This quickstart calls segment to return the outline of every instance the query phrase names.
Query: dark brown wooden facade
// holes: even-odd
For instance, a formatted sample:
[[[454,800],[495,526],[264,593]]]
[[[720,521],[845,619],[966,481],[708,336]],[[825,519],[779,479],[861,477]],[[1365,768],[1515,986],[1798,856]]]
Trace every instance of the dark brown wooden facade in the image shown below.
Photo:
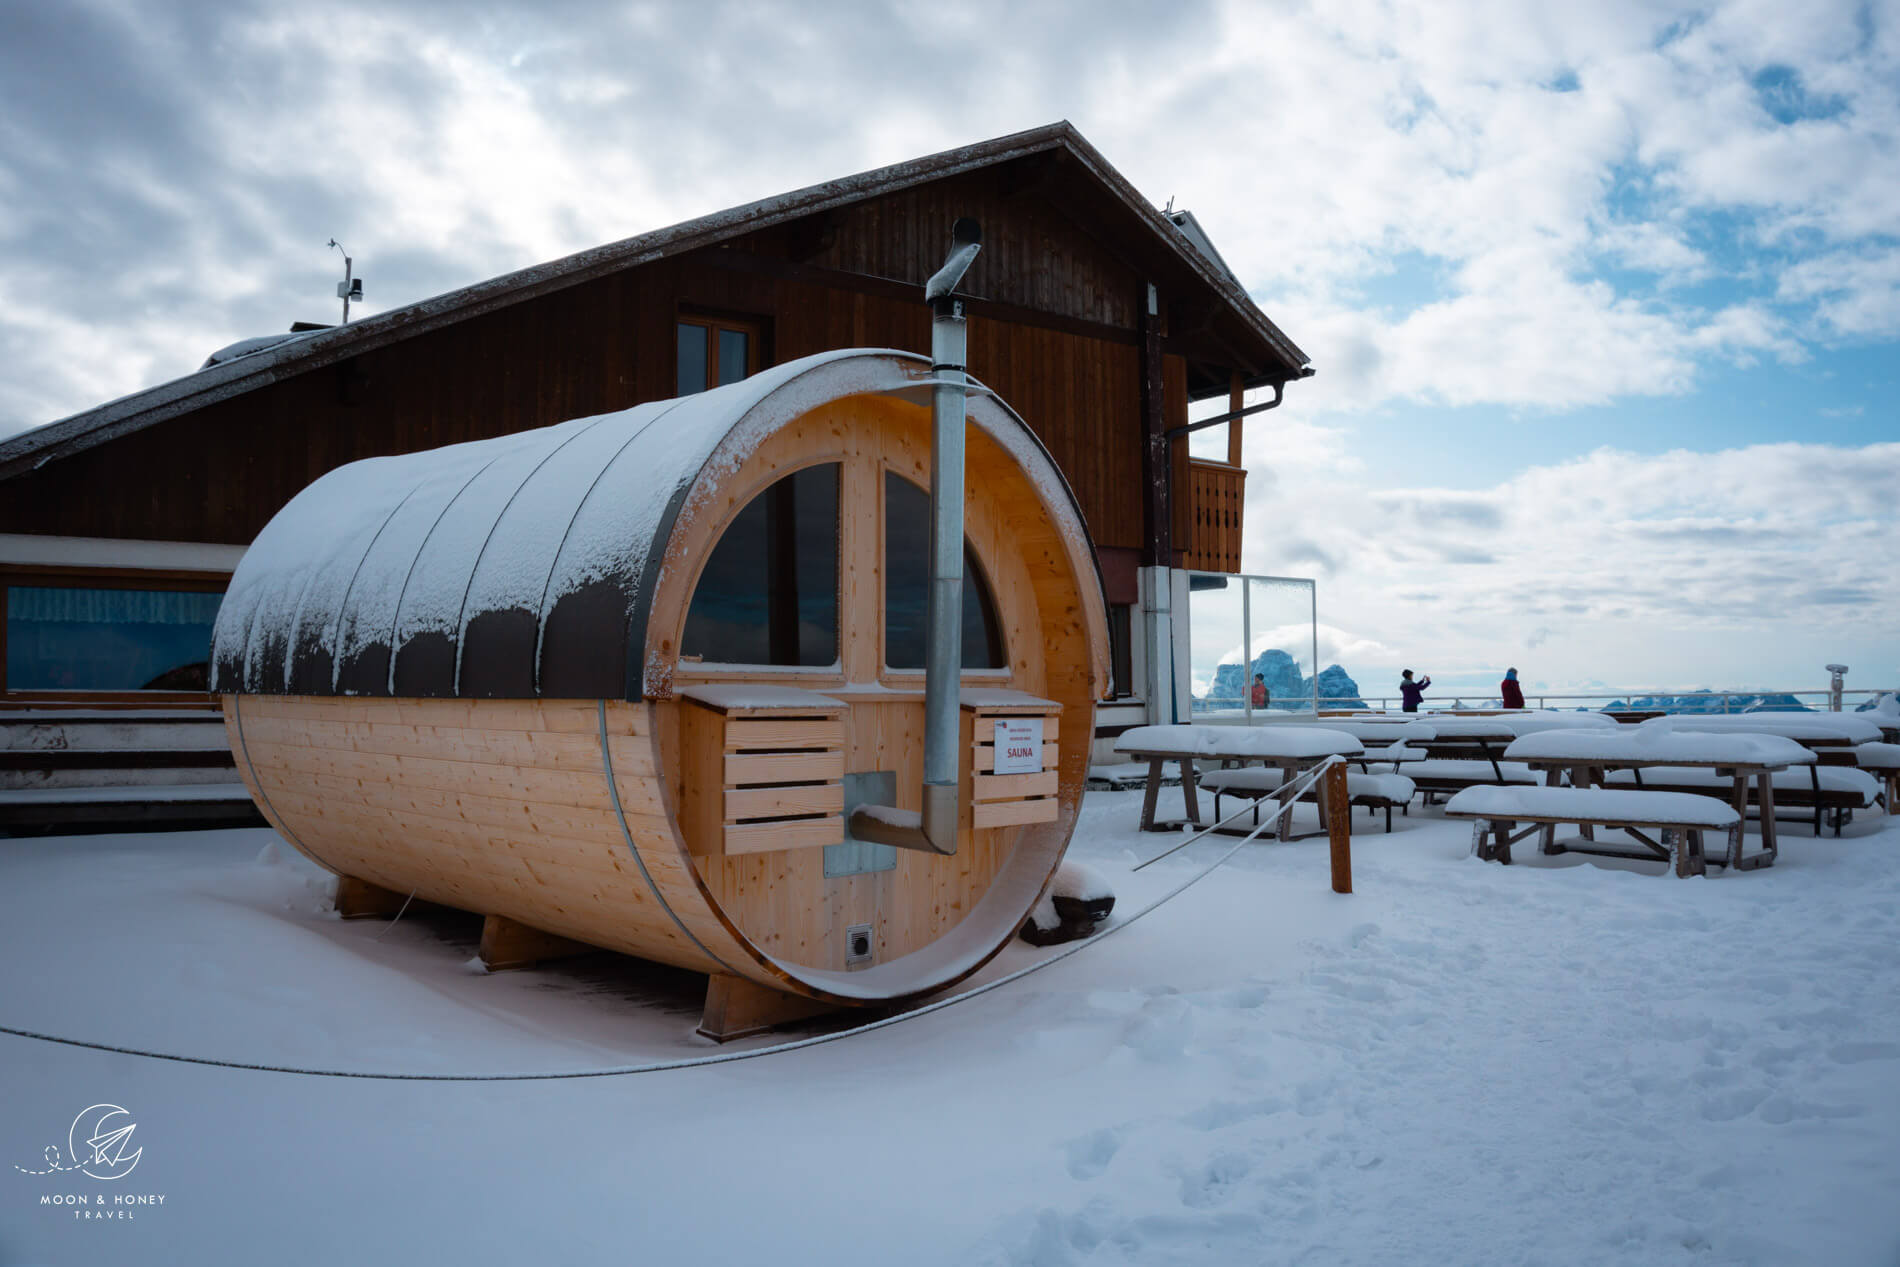
[[[1264,386],[1299,378],[1304,356],[1254,308],[1223,268],[1207,263],[1065,123],[742,208],[311,337],[307,350],[223,394],[190,395],[189,380],[99,410],[89,433],[85,414],[0,447],[0,533],[244,544],[296,493],[326,471],[357,459],[436,447],[610,411],[675,395],[675,330],[682,315],[744,319],[760,332],[763,365],[848,346],[927,350],[930,325],[920,286],[942,261],[955,218],[979,218],[985,246],[969,276],[969,369],[1028,421],[1071,483],[1100,554],[1110,603],[1131,603],[1137,563],[1186,564],[1197,529],[1185,439],[1160,440],[1156,432],[1186,424],[1189,400],[1227,394],[1235,382]],[[1146,470],[1161,453],[1172,472],[1158,494]],[[1238,515],[1230,551],[1201,556],[1238,558]]]

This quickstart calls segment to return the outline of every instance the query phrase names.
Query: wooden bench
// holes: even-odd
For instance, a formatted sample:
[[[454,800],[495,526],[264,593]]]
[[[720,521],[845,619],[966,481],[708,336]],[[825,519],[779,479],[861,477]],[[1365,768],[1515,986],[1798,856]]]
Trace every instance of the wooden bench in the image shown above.
[[[1392,808],[1398,807],[1403,814],[1409,814],[1409,804],[1416,792],[1413,782],[1404,775],[1349,773],[1347,777],[1349,805],[1367,807],[1369,814],[1384,810],[1386,832],[1390,833]],[[1278,792],[1285,780],[1281,769],[1266,767],[1241,767],[1203,772],[1198,781],[1201,788],[1214,792],[1214,818],[1221,819],[1221,798],[1225,794],[1258,800]],[[1301,801],[1318,801],[1318,790],[1316,785],[1300,795]]]
[[[1900,748],[1900,744],[1885,742],[1872,742],[1859,745],[1856,751],[1857,762],[1860,769],[1881,782],[1886,812],[1890,815],[1900,811]]]
[[[1705,874],[1707,858],[1702,842],[1704,831],[1723,831],[1729,838],[1728,858],[1739,857],[1740,817],[1733,807],[1705,796],[1670,792],[1539,787],[1472,787],[1459,792],[1446,806],[1445,817],[1474,821],[1471,857],[1510,864],[1512,846],[1536,832],[1540,837],[1540,852],[1549,855],[1571,852],[1669,863],[1680,878]],[[1645,849],[1641,853],[1603,848],[1589,835],[1580,843],[1556,841],[1555,826],[1566,823],[1624,831]]]
[[[1874,807],[1884,797],[1878,780],[1871,772],[1817,764],[1775,772],[1772,776],[1774,809],[1790,808],[1810,811],[1815,836],[1823,835],[1824,825],[1831,825],[1837,838],[1856,810]],[[1730,797],[1730,782],[1713,772],[1691,767],[1662,766],[1639,770],[1612,771],[1604,781],[1613,786],[1709,796]],[[1761,811],[1759,788],[1750,791],[1749,803]]]
[[[8,709],[0,712],[0,836],[263,825],[264,821],[238,776],[221,714],[211,707],[190,708],[170,704],[153,707]]]

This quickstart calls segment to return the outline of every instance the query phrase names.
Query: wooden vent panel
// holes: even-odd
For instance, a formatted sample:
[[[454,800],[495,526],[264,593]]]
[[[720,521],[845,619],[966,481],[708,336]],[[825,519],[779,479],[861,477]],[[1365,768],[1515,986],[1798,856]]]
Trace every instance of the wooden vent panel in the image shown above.
[[[812,694],[811,703],[778,707],[720,707],[691,699],[682,713],[682,752],[685,763],[680,822],[690,853],[708,856],[728,856],[837,845],[844,840],[842,779],[845,765],[843,705]]]
[[[1054,821],[1059,812],[1057,761],[1059,750],[1060,705],[1048,700],[1013,705],[964,707],[964,737],[970,756],[968,779],[971,791],[965,812],[965,824],[975,830]],[[1032,773],[996,774],[995,722],[1015,718],[1040,718],[1042,725],[1041,771]]]

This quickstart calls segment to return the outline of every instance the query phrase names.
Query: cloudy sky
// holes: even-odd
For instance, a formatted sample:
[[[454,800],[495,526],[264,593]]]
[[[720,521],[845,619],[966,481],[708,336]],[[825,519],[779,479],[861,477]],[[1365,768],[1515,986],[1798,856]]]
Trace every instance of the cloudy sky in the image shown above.
[[[343,241],[377,310],[750,199],[1060,118],[1070,118],[1149,198],[1192,208],[1258,301],[1311,356],[1320,373],[1247,431],[1249,569],[1317,577],[1326,645],[1371,691],[1407,665],[1469,687],[1515,663],[1534,688],[1819,686],[1827,660],[1853,665],[1849,685],[1900,684],[1900,417],[1900,3],[1579,4],[1229,3],[661,3],[380,1],[374,5],[13,0],[0,20],[0,436],[193,370],[215,346],[334,315]]]

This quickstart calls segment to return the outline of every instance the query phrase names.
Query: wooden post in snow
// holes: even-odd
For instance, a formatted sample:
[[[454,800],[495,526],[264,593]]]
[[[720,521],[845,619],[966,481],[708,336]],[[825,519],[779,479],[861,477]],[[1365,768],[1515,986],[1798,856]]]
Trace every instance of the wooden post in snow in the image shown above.
[[[1342,761],[1335,761],[1321,775],[1321,801],[1330,843],[1332,886],[1334,892],[1344,894],[1352,893],[1350,845],[1351,813],[1346,764]]]

